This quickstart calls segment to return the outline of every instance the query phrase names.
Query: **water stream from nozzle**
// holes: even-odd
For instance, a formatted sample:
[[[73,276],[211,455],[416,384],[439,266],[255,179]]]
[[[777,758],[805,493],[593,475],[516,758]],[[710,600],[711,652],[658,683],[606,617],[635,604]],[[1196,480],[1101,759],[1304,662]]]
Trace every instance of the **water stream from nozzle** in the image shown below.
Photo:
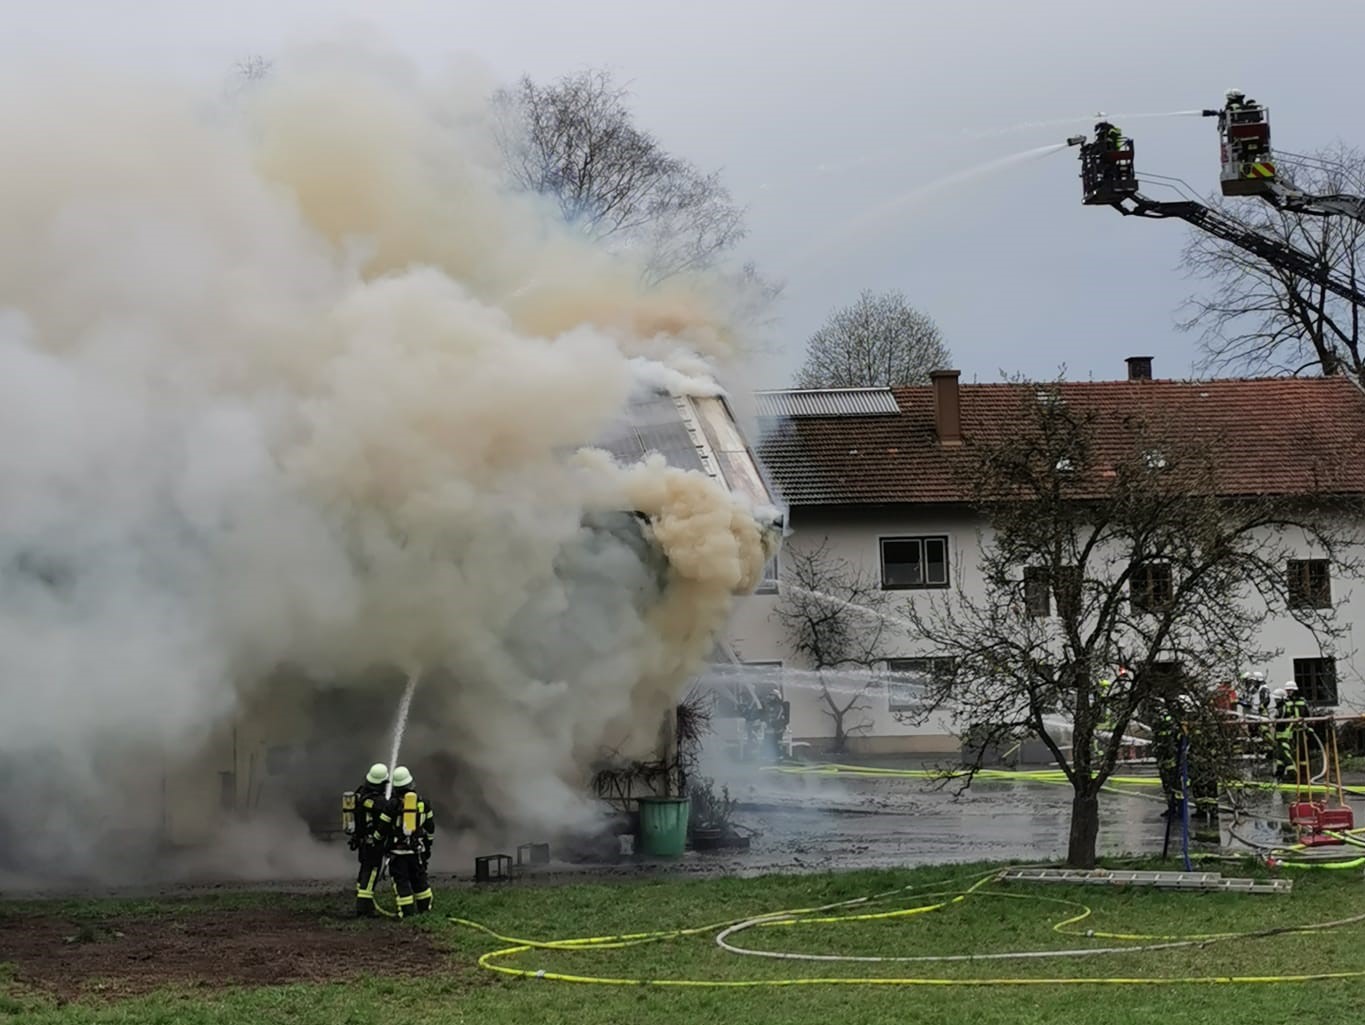
[[[821,592],[804,588],[784,580],[782,586],[794,592],[803,594],[834,606],[849,608],[869,616],[913,630],[915,625],[905,618],[887,614],[868,607]]]
[[[1115,113],[1098,112],[1070,117],[1020,122],[1014,125],[988,130],[964,130],[964,136],[974,139],[983,139],[1046,128],[1053,128],[1092,123],[1102,120],[1109,120],[1120,125],[1125,121],[1144,119],[1186,117],[1197,117],[1202,115],[1202,110],[1189,109],[1159,112]]]
[[[895,215],[938,192],[951,187],[967,183],[1025,162],[1047,156],[1067,148],[1067,142],[1042,145],[977,164],[915,187],[847,220],[843,226],[805,249],[797,252],[783,270],[788,273],[798,270],[842,245],[865,238],[868,234],[883,231],[892,226]]]
[[[401,699],[394,728],[389,764],[390,773],[385,789],[385,799],[391,797],[393,785],[392,778],[393,771],[397,766],[397,762],[413,695],[421,673],[421,668],[413,668],[409,674],[407,684]]]

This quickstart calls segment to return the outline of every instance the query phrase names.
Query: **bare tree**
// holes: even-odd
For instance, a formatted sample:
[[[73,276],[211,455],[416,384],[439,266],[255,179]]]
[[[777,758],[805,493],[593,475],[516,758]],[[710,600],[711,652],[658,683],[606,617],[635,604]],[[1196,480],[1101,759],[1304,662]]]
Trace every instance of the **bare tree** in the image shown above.
[[[806,360],[799,372],[796,385],[801,388],[831,388],[906,385],[928,382],[930,371],[948,366],[952,358],[933,319],[910,306],[903,292],[891,291],[879,294],[864,290],[854,304],[836,310],[808,342]]]
[[[877,682],[870,671],[885,658],[887,619],[882,612],[887,602],[878,580],[856,564],[831,554],[828,538],[812,549],[785,549],[782,595],[776,614],[794,651],[814,670],[867,669],[866,675],[819,672],[822,712],[833,721],[833,750],[845,751],[849,737],[867,732],[873,724],[867,717],[867,691]]]
[[[1130,726],[1160,703],[1188,696],[1196,718],[1212,717],[1209,686],[1275,654],[1258,648],[1267,619],[1287,613],[1311,628],[1327,650],[1344,634],[1330,608],[1305,608],[1290,600],[1286,561],[1307,546],[1348,577],[1360,575],[1359,530],[1339,525],[1361,522],[1357,500],[1225,495],[1213,449],[1173,437],[1138,416],[1068,408],[1057,388],[1022,386],[1021,415],[998,441],[970,443],[960,469],[984,525],[980,565],[988,585],[985,595],[958,591],[907,607],[906,615],[930,647],[957,659],[956,679],[931,691],[929,710],[951,708],[980,744],[975,773],[988,746],[1030,734],[1041,738],[1072,784],[1073,798],[1067,860],[1072,867],[1093,867],[1096,853],[1099,793],[1114,770]],[[1116,666],[1128,667],[1132,678],[1105,689],[1099,683]],[[1322,495],[1334,490],[1328,456],[1322,459]]]
[[[1322,285],[1277,268],[1235,246],[1196,230],[1185,247],[1182,263],[1190,273],[1211,283],[1210,293],[1187,300],[1188,317],[1181,327],[1202,332],[1206,369],[1296,374],[1315,369],[1325,375],[1348,373],[1365,383],[1361,311],[1352,303],[1326,290]],[[1365,270],[1365,223],[1343,216],[1318,217],[1281,211],[1257,200],[1242,200],[1237,203],[1236,216],[1258,230],[1310,254],[1356,282]],[[1296,187],[1313,194],[1365,194],[1365,153],[1339,144],[1296,162],[1281,163],[1278,168]],[[1219,199],[1213,205],[1226,209],[1229,202]]]
[[[224,97],[231,100],[259,86],[273,73],[274,61],[260,54],[252,54],[237,60],[232,66],[224,83],[223,92]]]
[[[666,152],[652,135],[635,126],[626,93],[606,70],[586,70],[543,86],[524,76],[514,88],[500,90],[494,95],[495,127],[512,182],[516,187],[554,198],[565,220],[595,239],[644,254],[649,280],[658,281],[678,273],[708,267],[744,237],[743,216],[716,172],[704,173],[688,162]]]

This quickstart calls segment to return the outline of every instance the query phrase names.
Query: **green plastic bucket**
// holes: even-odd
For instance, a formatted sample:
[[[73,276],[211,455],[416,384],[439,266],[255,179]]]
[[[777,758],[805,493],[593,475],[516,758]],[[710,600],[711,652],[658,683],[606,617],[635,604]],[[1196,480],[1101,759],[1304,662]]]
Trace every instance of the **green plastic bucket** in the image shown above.
[[[646,855],[662,857],[676,857],[684,854],[690,811],[690,799],[685,797],[646,797],[639,799],[641,852]]]

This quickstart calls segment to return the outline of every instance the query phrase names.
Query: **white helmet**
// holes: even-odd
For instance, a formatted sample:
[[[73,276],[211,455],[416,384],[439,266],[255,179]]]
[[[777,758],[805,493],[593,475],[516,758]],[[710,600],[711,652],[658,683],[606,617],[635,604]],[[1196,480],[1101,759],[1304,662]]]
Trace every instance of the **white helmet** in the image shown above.
[[[1292,680],[1286,682],[1283,686],[1284,691],[1287,693],[1297,693],[1298,689],[1297,684]]]
[[[366,776],[366,781],[371,784],[376,785],[382,784],[387,780],[389,775],[387,766],[382,763],[374,763],[370,768]]]
[[[1272,699],[1276,701],[1283,701],[1286,697],[1286,693],[1284,689],[1280,688],[1276,688],[1271,695]]]
[[[1225,91],[1225,99],[1229,100],[1242,98],[1246,95],[1241,89],[1229,89]]]
[[[394,787],[399,788],[407,787],[412,785],[413,779],[412,775],[408,769],[404,766],[398,766],[393,770],[392,781]]]

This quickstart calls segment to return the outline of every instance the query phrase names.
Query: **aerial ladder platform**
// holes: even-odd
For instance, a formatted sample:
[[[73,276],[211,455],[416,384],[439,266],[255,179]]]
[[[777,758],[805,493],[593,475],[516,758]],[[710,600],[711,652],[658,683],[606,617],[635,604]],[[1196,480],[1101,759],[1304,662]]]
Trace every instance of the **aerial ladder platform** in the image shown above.
[[[1220,186],[1222,195],[1232,197],[1257,197],[1283,211],[1314,216],[1346,216],[1365,222],[1365,198],[1342,193],[1315,195],[1302,191],[1282,179],[1272,156],[1269,109],[1237,90],[1229,90],[1224,108],[1202,110],[1202,116],[1217,118],[1220,147]]]
[[[1099,123],[1093,141],[1080,134],[1067,139],[1068,144],[1079,146],[1084,205],[1110,206],[1125,215],[1156,219],[1179,219],[1255,255],[1278,268],[1321,285],[1325,289],[1357,305],[1365,307],[1365,293],[1353,277],[1275,237],[1259,231],[1232,216],[1192,199],[1156,200],[1142,194],[1135,169],[1135,148],[1132,138],[1123,138],[1106,122]],[[1239,162],[1234,169],[1238,177],[1228,178],[1229,166],[1226,161],[1222,186],[1224,195],[1259,196],[1273,202],[1289,202],[1285,197],[1292,191],[1282,186],[1273,191],[1269,186],[1276,184],[1275,168],[1268,163],[1268,125],[1264,155],[1258,147],[1249,153],[1258,158],[1245,167]],[[1314,203],[1342,197],[1310,197]],[[1265,177],[1256,165],[1266,165]],[[1239,149],[1237,159],[1249,154]]]

